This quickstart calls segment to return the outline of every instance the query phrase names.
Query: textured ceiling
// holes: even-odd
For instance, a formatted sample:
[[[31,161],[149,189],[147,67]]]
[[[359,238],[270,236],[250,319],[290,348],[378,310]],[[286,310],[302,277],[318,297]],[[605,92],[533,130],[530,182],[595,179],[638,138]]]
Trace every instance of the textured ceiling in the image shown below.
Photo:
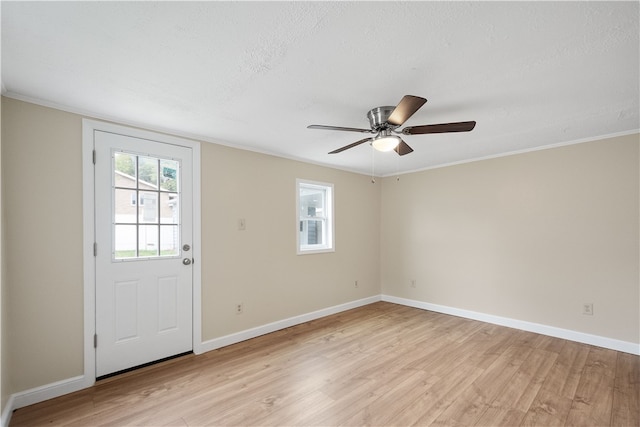
[[[119,2],[1,2],[2,35],[2,82],[4,95],[185,136],[370,174],[373,159],[376,175],[386,175],[541,147],[639,130],[639,2]],[[397,104],[405,93],[425,97],[429,102],[406,122],[406,126],[470,120],[478,121],[473,132],[408,136],[403,139],[416,151],[401,158],[394,153],[373,153],[367,143],[333,156],[326,152],[363,138],[361,134],[306,129],[309,124],[367,127],[366,111],[377,106]]]

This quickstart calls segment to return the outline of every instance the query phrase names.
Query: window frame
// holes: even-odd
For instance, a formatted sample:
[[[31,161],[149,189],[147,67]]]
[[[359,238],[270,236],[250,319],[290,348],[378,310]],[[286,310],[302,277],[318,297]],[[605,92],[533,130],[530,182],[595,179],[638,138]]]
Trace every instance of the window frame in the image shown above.
[[[329,183],[297,178],[296,181],[296,202],[295,206],[296,210],[295,214],[296,222],[296,243],[297,255],[301,255],[323,253],[335,252],[335,236],[334,185]],[[319,217],[325,225],[324,235],[326,242],[319,244],[302,244],[300,239],[301,235],[300,225],[304,219],[301,215],[301,200],[300,193],[302,188],[317,189],[324,190],[325,199],[324,204],[326,212],[326,217]]]

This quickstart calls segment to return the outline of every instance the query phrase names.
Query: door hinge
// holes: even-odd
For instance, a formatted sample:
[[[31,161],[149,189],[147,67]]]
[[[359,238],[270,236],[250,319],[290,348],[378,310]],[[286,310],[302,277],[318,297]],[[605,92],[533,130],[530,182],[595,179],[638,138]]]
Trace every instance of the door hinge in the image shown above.
[[[93,247],[93,254],[95,258],[97,255],[97,242],[94,242]]]
[[[97,341],[98,339],[97,334],[94,334],[94,348],[97,348]]]
[[[94,165],[96,164],[96,150],[93,150],[92,156],[92,160]]]

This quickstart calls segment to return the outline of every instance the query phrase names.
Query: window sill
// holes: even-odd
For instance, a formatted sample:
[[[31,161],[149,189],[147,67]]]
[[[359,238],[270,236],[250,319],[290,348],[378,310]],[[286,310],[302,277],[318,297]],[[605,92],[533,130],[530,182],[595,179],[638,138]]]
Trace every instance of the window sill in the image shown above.
[[[323,248],[311,248],[307,249],[303,248],[299,248],[297,251],[297,255],[317,254],[320,253],[328,253],[335,252],[335,248],[331,247],[325,247]]]

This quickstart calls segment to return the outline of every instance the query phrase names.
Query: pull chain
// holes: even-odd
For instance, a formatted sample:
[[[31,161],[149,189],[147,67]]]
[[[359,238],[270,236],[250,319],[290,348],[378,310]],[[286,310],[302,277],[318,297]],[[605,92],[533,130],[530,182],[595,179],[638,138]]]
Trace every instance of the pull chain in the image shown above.
[[[374,184],[375,184],[374,165],[375,150],[373,146],[371,146],[371,183]]]

